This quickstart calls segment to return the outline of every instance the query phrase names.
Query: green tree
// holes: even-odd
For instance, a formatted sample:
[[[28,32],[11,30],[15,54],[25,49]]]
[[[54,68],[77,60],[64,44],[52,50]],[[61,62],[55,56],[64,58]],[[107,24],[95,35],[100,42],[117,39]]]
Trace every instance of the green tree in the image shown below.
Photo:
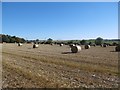
[[[21,39],[21,43],[25,43],[27,41],[23,38],[19,38]]]
[[[85,45],[86,44],[86,40],[82,40],[81,42],[80,40],[81,45]]]
[[[67,42],[69,43],[67,44],[73,44],[73,40],[71,40]]]
[[[2,35],[0,33],[0,43],[2,43]]]
[[[50,38],[48,39],[47,40],[46,44],[51,44],[53,41],[54,40]]]
[[[95,40],[95,44],[98,45],[104,44],[103,43],[103,38],[99,37]]]
[[[39,39],[36,39],[36,42],[39,42]]]
[[[7,37],[9,36],[3,35],[2,36],[2,42],[4,42],[9,43],[10,41],[11,40]]]
[[[13,38],[10,38],[10,43],[15,43],[15,38],[11,37]]]
[[[1,42],[12,43],[19,42],[24,43],[25,41],[25,39],[23,38],[15,37],[17,36],[4,35],[1,34],[0,36],[1,38]]]

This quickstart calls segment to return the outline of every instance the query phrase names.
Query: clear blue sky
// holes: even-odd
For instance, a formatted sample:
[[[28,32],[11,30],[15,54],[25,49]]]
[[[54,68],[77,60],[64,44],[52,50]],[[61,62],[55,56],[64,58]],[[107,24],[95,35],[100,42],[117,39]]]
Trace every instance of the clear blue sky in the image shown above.
[[[7,2],[2,4],[2,33],[5,34],[13,35],[29,39],[46,39],[51,38],[57,40],[61,40],[80,39],[93,39],[99,37],[106,39],[114,38],[118,38],[118,3],[116,2],[83,2],[73,2],[65,2],[46,2],[19,2],[13,3]]]

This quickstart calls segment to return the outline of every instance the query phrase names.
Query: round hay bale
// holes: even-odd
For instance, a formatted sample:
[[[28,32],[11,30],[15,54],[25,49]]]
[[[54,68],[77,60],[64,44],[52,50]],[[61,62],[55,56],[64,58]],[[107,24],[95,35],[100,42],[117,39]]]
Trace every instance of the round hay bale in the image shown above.
[[[85,49],[89,49],[90,47],[90,45],[85,45]]]
[[[79,46],[72,46],[71,49],[72,53],[76,53],[80,51],[81,51],[81,47]]]
[[[107,47],[107,45],[105,44],[103,44],[103,47]]]
[[[50,45],[54,45],[52,42]]]
[[[94,47],[96,47],[96,44],[93,44]]]
[[[110,46],[108,43],[107,46]]]
[[[120,52],[120,45],[118,45],[115,47],[115,51]]]
[[[71,44],[69,45],[70,47],[75,46],[75,44]]]
[[[18,46],[22,46],[22,43],[18,43]]]
[[[96,47],[96,44],[94,43],[89,46],[93,46]]]
[[[63,46],[63,44],[60,44],[60,46]]]
[[[34,44],[33,47],[34,48],[38,48],[38,44]]]
[[[103,47],[103,44],[99,45],[102,47]]]

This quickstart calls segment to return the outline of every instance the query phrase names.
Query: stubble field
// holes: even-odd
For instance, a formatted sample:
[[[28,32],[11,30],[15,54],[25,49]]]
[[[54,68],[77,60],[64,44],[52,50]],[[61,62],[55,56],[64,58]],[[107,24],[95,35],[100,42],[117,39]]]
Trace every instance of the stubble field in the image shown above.
[[[90,88],[96,88],[100,87],[105,88],[117,88],[118,86],[118,74],[119,76],[118,69],[118,52],[115,52],[115,47],[113,46],[106,47],[106,48],[98,46],[94,47],[93,46],[89,49],[84,49],[84,46],[82,46],[82,51],[78,53],[71,53],[70,47],[66,45],[65,45],[61,47],[58,45],[47,45],[39,44],[39,48],[35,48],[35,49],[32,48],[32,44],[23,44],[23,46],[18,47],[17,44],[1,44],[2,46],[2,80],[3,88],[46,88],[51,88],[55,87],[62,88],[62,87],[67,88],[77,88],[81,87]]]

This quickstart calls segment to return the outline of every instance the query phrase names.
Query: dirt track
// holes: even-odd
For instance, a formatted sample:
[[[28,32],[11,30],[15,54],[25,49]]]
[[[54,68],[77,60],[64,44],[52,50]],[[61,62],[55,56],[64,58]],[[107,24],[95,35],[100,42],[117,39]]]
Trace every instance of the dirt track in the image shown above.
[[[86,50],[85,50],[82,45],[83,50],[80,52],[75,54],[71,53],[70,49],[68,46],[64,46],[60,47],[59,45],[39,45],[39,48],[34,49],[32,48],[32,44],[24,44],[23,46],[19,47],[15,44],[3,44],[2,50],[2,54],[3,74],[3,88],[10,87],[14,88],[21,87],[26,88],[30,88],[37,87],[35,88],[54,87],[65,87],[69,88],[74,87],[72,88],[84,87],[89,88],[100,87],[117,88],[118,86],[118,52],[114,51],[115,46],[111,46],[104,48],[99,46],[95,47],[91,47],[90,49]]]

